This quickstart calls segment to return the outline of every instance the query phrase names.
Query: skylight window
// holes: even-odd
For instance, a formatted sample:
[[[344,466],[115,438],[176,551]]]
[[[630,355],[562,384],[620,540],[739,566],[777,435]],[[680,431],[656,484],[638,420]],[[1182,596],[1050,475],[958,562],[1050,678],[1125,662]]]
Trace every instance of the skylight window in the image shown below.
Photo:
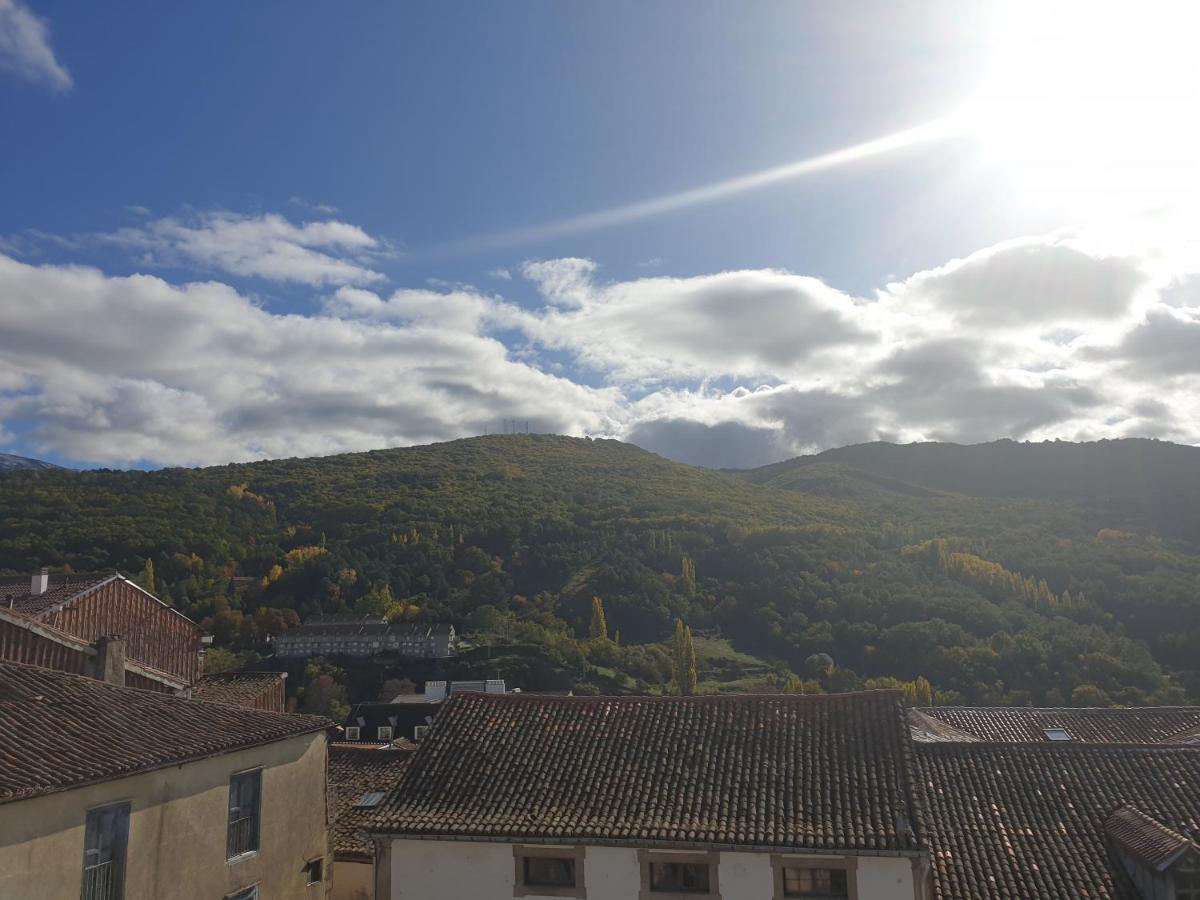
[[[1059,742],[1073,740],[1071,733],[1065,728],[1052,727],[1043,729],[1043,732],[1047,740]]]
[[[356,808],[372,808],[377,806],[381,803],[385,796],[385,792],[379,791],[373,791],[364,794],[355,805]]]

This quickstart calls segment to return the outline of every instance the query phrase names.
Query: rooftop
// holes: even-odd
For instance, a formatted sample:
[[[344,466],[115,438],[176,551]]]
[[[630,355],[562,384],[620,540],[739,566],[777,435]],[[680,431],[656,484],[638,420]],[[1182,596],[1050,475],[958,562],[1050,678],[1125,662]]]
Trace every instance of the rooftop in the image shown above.
[[[1200,844],[1185,835],[1171,829],[1132,806],[1127,805],[1116,810],[1105,824],[1106,830],[1115,843],[1155,870],[1162,871],[1183,854],[1190,851],[1200,853]]]
[[[331,843],[337,856],[368,860],[374,857],[373,845],[361,830],[364,823],[376,810],[376,806],[359,806],[360,801],[370,793],[390,791],[397,783],[408,763],[415,745],[404,748],[374,745],[339,743],[329,747],[329,782],[334,823],[331,832]]]
[[[980,740],[996,742],[1045,743],[1053,739],[1065,742],[1092,744],[1114,743],[1137,744],[1157,744],[1188,729],[1200,729],[1200,707],[1154,707],[1121,709],[1099,708],[1046,708],[941,706],[920,708],[917,712]],[[914,731],[914,738],[919,741],[931,740]],[[1060,729],[1066,732],[1066,737],[1055,732]]]
[[[34,619],[53,607],[67,602],[107,582],[122,577],[114,573],[87,573],[53,574],[48,576],[49,585],[46,591],[36,595],[31,592],[31,579],[29,575],[0,577],[0,601],[3,605]]]
[[[1132,806],[1170,831],[1183,836],[1200,827],[1200,750],[1186,747],[1044,743],[917,743],[916,753],[923,795],[925,834],[932,852],[934,893],[936,900],[975,900],[979,898],[1092,898],[1096,900],[1132,900],[1139,896],[1110,852],[1110,818],[1121,808]]]
[[[371,825],[372,831],[416,835],[500,837],[510,840],[541,840],[797,849],[917,852],[919,827],[911,799],[911,760],[902,698],[897,691],[816,696],[758,695],[688,697],[560,697],[459,693],[449,698],[397,787]]]
[[[253,708],[262,702],[264,696],[267,692],[280,687],[287,676],[282,672],[230,672],[204,675],[197,683],[192,692],[193,699],[224,703]]]
[[[208,757],[293,736],[322,731],[332,723],[320,717],[267,712],[116,686],[87,677],[0,661],[0,791],[0,804]]]

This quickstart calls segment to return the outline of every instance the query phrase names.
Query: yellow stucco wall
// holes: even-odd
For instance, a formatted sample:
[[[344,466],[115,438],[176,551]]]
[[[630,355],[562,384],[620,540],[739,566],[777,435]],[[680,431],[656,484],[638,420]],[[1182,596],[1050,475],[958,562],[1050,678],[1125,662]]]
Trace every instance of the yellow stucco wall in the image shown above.
[[[373,900],[374,888],[374,868],[373,863],[343,860],[337,860],[334,865],[332,900]]]
[[[122,801],[132,803],[124,900],[215,900],[258,882],[263,900],[309,900],[326,897],[331,872],[326,829],[326,742],[321,732],[73,790],[0,805],[0,898],[31,900],[61,900],[80,897],[86,810]],[[233,773],[262,766],[260,851],[229,864],[226,859],[229,778]],[[305,863],[314,858],[325,859],[324,884],[306,885]]]

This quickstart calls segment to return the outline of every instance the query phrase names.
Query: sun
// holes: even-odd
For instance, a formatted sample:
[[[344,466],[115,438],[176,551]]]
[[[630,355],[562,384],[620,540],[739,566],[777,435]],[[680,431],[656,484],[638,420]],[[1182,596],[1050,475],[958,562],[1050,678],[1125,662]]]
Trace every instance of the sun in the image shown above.
[[[1162,206],[1195,205],[1200,199],[1200,0],[999,0],[991,20],[983,78],[967,104],[955,115],[960,127],[980,140],[987,155],[1001,163],[1011,174],[1019,189],[1040,201],[1074,210],[1116,213]]]

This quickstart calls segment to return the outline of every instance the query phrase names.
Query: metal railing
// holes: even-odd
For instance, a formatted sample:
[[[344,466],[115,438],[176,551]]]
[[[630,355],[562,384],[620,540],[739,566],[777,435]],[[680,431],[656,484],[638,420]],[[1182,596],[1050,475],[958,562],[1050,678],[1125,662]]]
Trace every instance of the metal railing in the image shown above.
[[[248,816],[230,822],[228,830],[227,851],[227,858],[233,858],[252,851],[257,850],[257,830],[255,817]]]
[[[83,900],[119,900],[121,893],[119,876],[113,861],[109,860],[105,862],[84,868],[82,890],[81,896]]]

